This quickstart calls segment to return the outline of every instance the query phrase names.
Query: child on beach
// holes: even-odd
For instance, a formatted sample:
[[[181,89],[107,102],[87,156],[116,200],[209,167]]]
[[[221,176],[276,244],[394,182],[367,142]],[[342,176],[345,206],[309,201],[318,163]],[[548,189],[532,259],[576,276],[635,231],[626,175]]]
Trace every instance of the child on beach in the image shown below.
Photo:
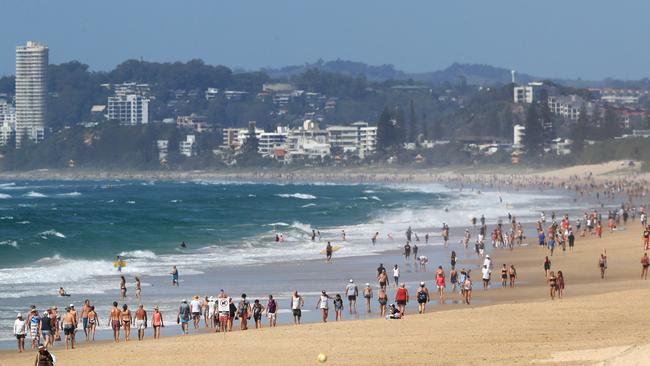
[[[344,308],[343,301],[340,294],[336,294],[336,296],[333,302],[334,303],[335,313],[335,321],[337,321],[342,320],[342,316],[343,308]]]

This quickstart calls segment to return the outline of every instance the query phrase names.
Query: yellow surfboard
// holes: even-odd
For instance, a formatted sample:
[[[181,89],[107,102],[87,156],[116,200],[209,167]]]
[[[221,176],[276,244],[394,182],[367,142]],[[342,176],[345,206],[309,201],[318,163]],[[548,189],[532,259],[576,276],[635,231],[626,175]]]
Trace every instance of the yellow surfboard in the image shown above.
[[[335,252],[341,249],[343,247],[339,246],[335,246],[337,245],[333,246],[332,247],[332,252]],[[324,249],[320,251],[320,255],[321,253],[322,255],[326,254],[326,249]]]
[[[117,268],[120,266],[120,263],[116,261],[114,262],[113,263],[114,267]],[[126,267],[127,263],[126,261],[122,261],[121,263],[121,267]]]

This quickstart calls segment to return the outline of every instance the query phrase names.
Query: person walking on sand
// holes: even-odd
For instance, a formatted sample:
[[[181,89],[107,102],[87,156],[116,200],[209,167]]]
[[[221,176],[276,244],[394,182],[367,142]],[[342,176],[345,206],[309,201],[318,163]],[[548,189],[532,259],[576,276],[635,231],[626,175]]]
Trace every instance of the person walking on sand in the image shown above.
[[[291,306],[294,322],[295,325],[299,325],[301,321],[302,310],[301,310],[304,305],[304,299],[298,293],[298,291],[294,291],[292,297],[291,302]]]
[[[548,278],[550,269],[551,269],[551,262],[547,255],[544,262],[544,266],[545,276],[546,277]]]
[[[387,274],[385,269],[381,269],[383,270],[378,274],[378,277],[377,277],[380,289],[384,289],[385,290],[389,284],[389,282]]]
[[[148,321],[147,317],[147,313],[144,309],[143,305],[139,304],[137,311],[136,309],[135,318],[135,327],[137,331],[138,335],[138,340],[140,341],[144,339],[145,330],[147,326]]]
[[[251,313],[251,307],[249,302],[247,299],[247,294],[243,293],[237,307],[237,315],[240,321],[240,330],[247,330],[247,322],[249,318],[249,314]]]
[[[444,293],[446,285],[445,275],[442,266],[439,266],[437,270],[436,271],[435,277],[435,281],[440,303],[443,304],[444,302]]]
[[[154,331],[154,339],[159,339],[160,337],[160,328],[164,326],[164,322],[162,313],[159,310],[159,306],[156,305],[154,308],[154,311],[152,315],[152,324]]]
[[[401,283],[399,288],[397,289],[395,297],[395,300],[398,306],[398,308],[401,314],[405,315],[405,311],[407,303],[408,303],[409,299],[408,291],[405,286],[405,283]]]
[[[189,327],[190,315],[191,311],[186,299],[183,299],[179,307],[177,317],[177,324],[181,325],[182,334],[187,336]]]
[[[607,268],[607,259],[606,252],[604,249],[599,258],[599,265],[601,277],[601,279],[604,279],[605,277],[605,272]]]
[[[650,266],[650,258],[649,258],[647,253],[644,253],[641,259],[642,268],[641,277],[642,279],[647,280],[648,267]]]
[[[342,315],[344,306],[343,301],[340,294],[336,294],[336,295],[333,301],[335,312],[335,321],[341,321],[342,319]]]
[[[421,314],[425,313],[425,309],[426,305],[430,300],[430,297],[429,292],[425,284],[425,282],[420,282],[420,286],[417,291],[416,296],[418,304],[418,313]]]
[[[172,266],[172,269],[170,273],[172,278],[172,287],[179,287],[179,272],[176,266],[174,266],[176,265]]]
[[[366,313],[371,313],[371,300],[373,296],[373,290],[369,283],[366,283],[363,292],[363,297],[364,295]]]
[[[121,277],[120,282],[120,288],[121,300],[125,300],[126,298],[127,290],[126,285],[126,281],[124,276],[119,276]]]
[[[548,277],[548,283],[550,292],[550,296],[553,301],[555,298],[556,291],[557,285],[557,279],[553,271],[550,271]]]
[[[410,258],[411,252],[411,247],[408,241],[404,246],[404,250],[405,262]]]
[[[113,306],[109,313],[108,320],[109,318],[108,325],[113,329],[114,343],[119,343],[119,335],[121,327],[120,316],[121,316],[121,312],[118,307],[118,303],[114,300]]]
[[[193,322],[194,328],[196,331],[198,329],[200,325],[201,315],[201,301],[199,300],[199,296],[195,295],[190,302],[190,308]]]
[[[483,265],[482,272],[483,289],[485,290],[488,289],[490,282],[490,278],[491,276],[490,271],[487,265]]]
[[[255,324],[255,328],[257,329],[261,329],[262,327],[262,320],[261,322],[262,315],[265,310],[264,306],[260,303],[259,299],[255,299],[253,304],[252,307],[253,319]]]
[[[352,314],[356,314],[356,300],[358,296],[358,288],[356,284],[354,283],[353,279],[350,279],[348,285],[346,286],[344,291],[349,301],[349,313]]]
[[[516,276],[517,276],[515,267],[513,266],[515,265],[511,265],[509,269],[508,276],[509,274],[509,285],[510,287],[514,287],[515,286]]]
[[[322,322],[327,322],[328,315],[329,309],[329,300],[333,298],[327,294],[325,290],[323,290],[317,301],[316,308],[321,310]]]
[[[75,348],[74,337],[75,327],[75,323],[74,316],[71,312],[70,307],[66,307],[66,312],[63,317],[62,321],[62,325],[64,333],[65,339],[66,349],[70,348],[73,349]]]
[[[472,282],[471,280],[469,271],[465,273],[465,278],[463,284],[462,283],[463,295],[464,299],[467,305],[470,305],[471,298],[472,292]],[[463,273],[463,271],[460,272]]]
[[[80,317],[81,315],[82,324],[85,335],[85,338],[86,342],[89,342],[89,328],[88,315],[90,311],[91,306],[90,305],[90,300],[86,299],[83,304],[82,307]]]
[[[267,318],[269,319],[269,327],[274,327],[276,326],[277,318],[278,307],[277,302],[274,298],[273,295],[269,295],[268,298],[266,309]]]
[[[381,317],[385,317],[386,308],[388,297],[385,288],[380,288],[377,299],[379,304],[379,310]]]
[[[89,341],[94,342],[95,340],[95,334],[97,326],[99,322],[98,316],[95,310],[95,306],[90,306],[90,310],[88,313],[88,325]]]
[[[125,342],[128,342],[129,340],[131,328],[132,319],[132,315],[129,309],[128,308],[127,304],[123,304],[121,314],[121,320],[124,332]]]
[[[13,335],[16,337],[18,350],[21,354],[25,349],[25,339],[27,332],[27,322],[23,318],[22,314],[18,313],[14,322],[13,329]]]
[[[565,286],[565,282],[562,271],[561,270],[557,272],[557,295],[559,299],[562,299]]]
[[[397,287],[399,282],[400,270],[398,265],[396,264],[395,263],[393,270],[393,274],[395,286]]]

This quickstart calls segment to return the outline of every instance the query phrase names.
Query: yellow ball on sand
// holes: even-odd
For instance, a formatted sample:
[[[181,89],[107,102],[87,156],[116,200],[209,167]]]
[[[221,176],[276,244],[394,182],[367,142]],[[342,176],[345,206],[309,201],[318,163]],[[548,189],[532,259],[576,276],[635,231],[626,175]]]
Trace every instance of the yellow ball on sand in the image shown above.
[[[320,353],[317,358],[319,362],[323,363],[327,361],[327,355],[323,353]]]

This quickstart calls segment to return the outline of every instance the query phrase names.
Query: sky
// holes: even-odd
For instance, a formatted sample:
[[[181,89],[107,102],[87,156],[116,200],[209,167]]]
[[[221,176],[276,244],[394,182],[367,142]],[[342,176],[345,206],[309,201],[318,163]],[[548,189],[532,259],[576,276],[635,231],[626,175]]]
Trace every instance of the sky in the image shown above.
[[[0,75],[14,74],[15,47],[29,40],[39,41],[49,46],[51,64],[75,60],[88,64],[92,70],[109,70],[126,59],[168,62],[199,58],[210,64],[220,64],[235,68],[255,69],[337,59],[360,61],[375,65],[390,64],[409,73],[440,70],[455,62],[488,64],[544,77],[599,79],[610,77],[622,79],[637,79],[650,76],[650,20],[650,0],[605,1],[601,0],[451,0],[319,0],[96,0],[2,0],[0,7]]]

